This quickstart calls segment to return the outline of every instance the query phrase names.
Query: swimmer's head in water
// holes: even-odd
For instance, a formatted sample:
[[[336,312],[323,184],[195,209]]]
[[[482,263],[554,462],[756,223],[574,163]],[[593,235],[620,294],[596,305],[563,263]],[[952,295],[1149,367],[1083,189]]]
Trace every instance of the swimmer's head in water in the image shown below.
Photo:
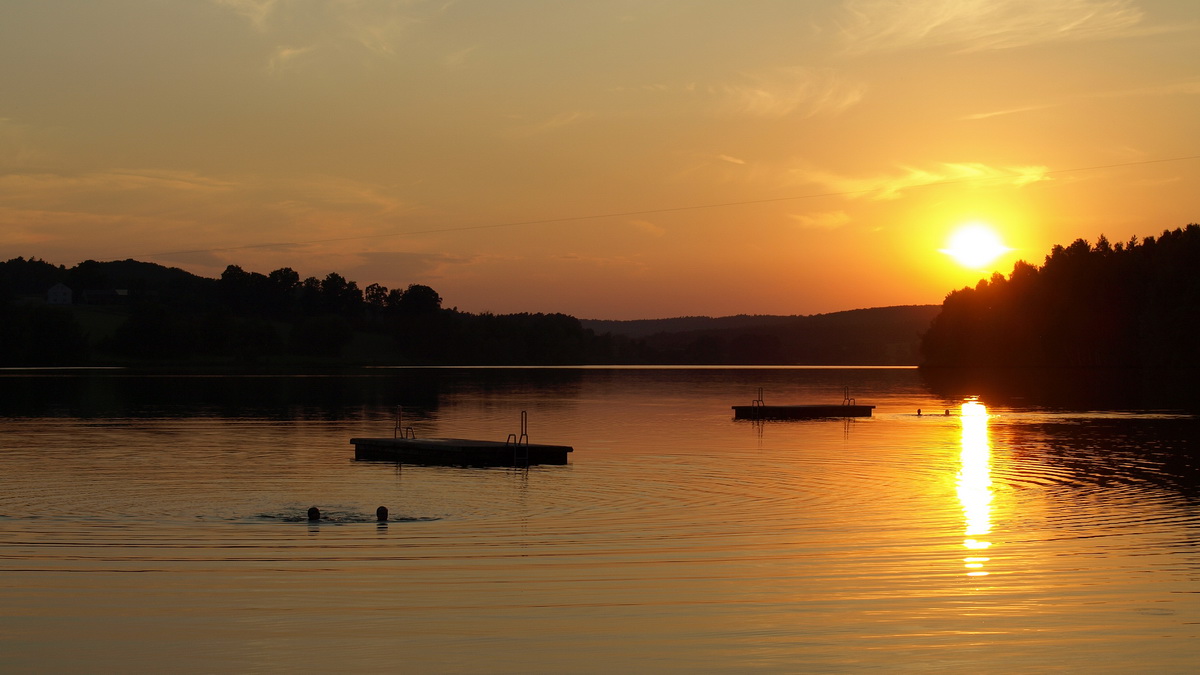
[[[317,507],[313,506],[307,511],[307,516],[310,521],[315,521],[320,519],[320,511]]]

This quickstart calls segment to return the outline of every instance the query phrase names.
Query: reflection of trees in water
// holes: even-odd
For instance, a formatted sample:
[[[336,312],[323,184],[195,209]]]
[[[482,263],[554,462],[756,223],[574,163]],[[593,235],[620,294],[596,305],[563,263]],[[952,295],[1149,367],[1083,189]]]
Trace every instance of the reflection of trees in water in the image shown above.
[[[1036,405],[1076,409],[1153,409],[1200,410],[1200,390],[1195,385],[1196,372],[1191,369],[1080,368],[939,368],[921,367],[921,379],[931,392],[942,398],[955,399],[978,396],[990,402],[1017,405]]]
[[[403,407],[406,416],[422,417],[437,410],[445,395],[479,392],[500,396],[532,392],[548,398],[569,398],[577,395],[582,373],[568,369],[370,369],[352,373],[296,375],[214,375],[171,374],[155,375],[103,372],[84,374],[32,375],[8,378],[8,386],[0,387],[0,415],[98,418],[216,416],[279,419],[340,419],[362,416],[373,410],[393,411],[397,405]]]
[[[169,375],[156,376],[95,374],[74,376],[22,378],[19,396],[12,387],[4,387],[0,396],[0,408],[5,414],[32,416],[77,416],[86,418],[188,416],[206,415],[279,419],[309,418],[336,419],[358,415],[366,408],[402,405],[413,409],[434,410],[438,405],[439,390],[437,379],[408,376],[384,377],[340,376],[210,376]]]
[[[1122,485],[1134,486],[1155,485],[1181,493],[1193,501],[1200,503],[1200,464],[1196,459],[1200,454],[1200,436],[1197,432],[1197,420],[1186,418],[1140,418],[1128,419],[1091,417],[1080,421],[1022,424],[1021,431],[1041,440],[1039,444],[1047,461],[1066,470],[1077,485],[1110,488]]]

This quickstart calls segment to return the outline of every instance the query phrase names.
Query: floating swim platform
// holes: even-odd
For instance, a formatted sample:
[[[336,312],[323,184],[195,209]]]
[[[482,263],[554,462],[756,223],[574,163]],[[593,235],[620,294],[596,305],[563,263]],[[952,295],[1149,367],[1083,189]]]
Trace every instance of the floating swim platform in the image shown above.
[[[349,442],[355,446],[355,459],[367,461],[386,461],[417,464],[459,466],[522,466],[539,464],[564,465],[568,463],[568,454],[574,451],[570,446],[449,438],[352,438]]]
[[[520,433],[509,434],[505,442],[452,438],[417,438],[413,428],[403,424],[402,411],[397,407],[394,435],[390,438],[351,438],[350,443],[355,446],[355,460],[453,466],[527,466],[537,464],[564,465],[568,463],[567,456],[574,450],[569,445],[529,444],[527,411],[521,411]]]
[[[871,405],[859,405],[849,394],[849,388],[845,389],[842,404],[836,404],[766,405],[763,400],[763,390],[760,386],[758,390],[758,397],[749,405],[732,406],[735,419],[772,420],[860,417],[870,417],[875,406]]]
[[[871,405],[817,405],[748,405],[732,406],[735,419],[803,419],[837,417],[870,417],[875,406]]]

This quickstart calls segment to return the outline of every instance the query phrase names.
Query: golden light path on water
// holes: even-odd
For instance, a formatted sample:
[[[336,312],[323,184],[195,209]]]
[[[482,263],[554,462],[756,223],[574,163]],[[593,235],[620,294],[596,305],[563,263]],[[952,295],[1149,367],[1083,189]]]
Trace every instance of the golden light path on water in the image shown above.
[[[983,554],[993,545],[985,538],[991,531],[991,503],[993,498],[991,476],[991,449],[988,434],[988,412],[986,406],[976,401],[965,401],[961,407],[961,467],[957,481],[957,492],[965,517],[965,537],[963,545],[971,552],[964,560],[969,576],[985,576],[989,573],[983,567],[991,559]]]

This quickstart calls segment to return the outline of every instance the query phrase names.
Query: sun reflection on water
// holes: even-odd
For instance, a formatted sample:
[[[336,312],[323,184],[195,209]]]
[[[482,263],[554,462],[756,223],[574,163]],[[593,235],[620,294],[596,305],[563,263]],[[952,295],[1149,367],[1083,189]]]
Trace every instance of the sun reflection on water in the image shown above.
[[[957,494],[963,509],[966,521],[964,547],[972,552],[963,560],[969,576],[984,576],[988,574],[983,565],[991,560],[983,554],[993,545],[986,538],[991,529],[990,517],[992,494],[990,473],[991,463],[991,451],[988,434],[988,413],[986,407],[977,401],[965,401],[961,407],[961,467],[957,481]]]

